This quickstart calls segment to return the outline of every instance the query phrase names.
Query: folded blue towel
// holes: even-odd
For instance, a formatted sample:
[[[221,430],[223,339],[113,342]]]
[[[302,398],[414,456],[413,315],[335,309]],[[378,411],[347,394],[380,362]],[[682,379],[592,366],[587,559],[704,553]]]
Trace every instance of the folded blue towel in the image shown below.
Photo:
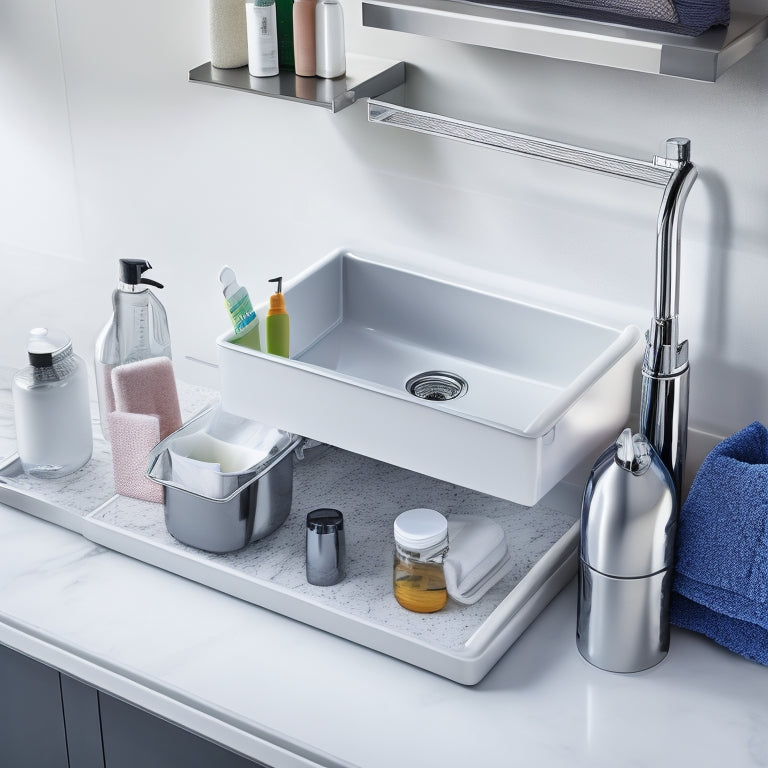
[[[730,0],[674,0],[676,9],[679,17],[680,28],[689,30],[688,34],[695,35],[700,34],[714,26],[728,24],[730,20]]]
[[[679,518],[677,534],[676,569],[670,618],[671,623],[703,634],[733,651],[768,666],[768,429],[757,421],[717,445],[706,458],[696,476]]]
[[[486,5],[508,7],[548,14],[577,17],[584,19],[662,31],[691,36],[697,36],[714,26],[728,24],[730,19],[730,0],[468,0]]]

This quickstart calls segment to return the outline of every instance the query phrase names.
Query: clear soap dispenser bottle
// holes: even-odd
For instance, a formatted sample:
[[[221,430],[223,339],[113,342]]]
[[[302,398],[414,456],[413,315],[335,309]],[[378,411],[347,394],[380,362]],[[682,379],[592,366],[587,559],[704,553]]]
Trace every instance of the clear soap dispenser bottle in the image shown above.
[[[101,430],[105,438],[109,441],[108,414],[115,410],[115,399],[112,387],[111,371],[116,366],[154,357],[172,357],[170,336],[165,308],[149,287],[163,288],[162,284],[142,276],[151,266],[148,261],[139,259],[119,259],[119,282],[112,295],[113,314],[97,339],[95,350],[95,366]]]

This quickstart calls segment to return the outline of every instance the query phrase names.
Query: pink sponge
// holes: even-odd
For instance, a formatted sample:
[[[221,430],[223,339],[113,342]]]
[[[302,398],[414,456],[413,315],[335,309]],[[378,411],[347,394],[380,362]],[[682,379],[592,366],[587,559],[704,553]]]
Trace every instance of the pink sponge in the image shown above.
[[[181,427],[181,414],[172,363],[167,357],[156,357],[114,367],[111,372],[112,389],[114,393],[114,410],[108,415],[116,493],[122,495],[162,503],[164,499],[163,488],[146,477],[148,455],[158,442]]]
[[[117,366],[112,371],[112,381],[116,411],[138,414],[154,414],[159,418],[160,440],[164,438],[181,427],[181,415],[172,362],[168,357],[156,357]]]
[[[163,504],[164,498],[163,487],[149,479],[145,474],[148,454],[160,440],[159,418],[155,415],[114,411],[108,415],[113,463],[113,468],[116,494]]]

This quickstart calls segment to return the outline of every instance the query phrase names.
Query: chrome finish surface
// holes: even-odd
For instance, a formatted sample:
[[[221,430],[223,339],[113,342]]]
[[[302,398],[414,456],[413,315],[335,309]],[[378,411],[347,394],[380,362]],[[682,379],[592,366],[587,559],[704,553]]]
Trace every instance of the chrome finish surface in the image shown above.
[[[764,15],[745,13],[734,8],[728,28],[716,28],[697,37],[658,32],[643,29],[476,3],[445,0],[362,0],[363,26],[372,27],[564,60],[582,62],[623,69],[711,82],[768,38],[768,18]]]
[[[658,664],[667,654],[669,647],[669,609],[674,570],[670,568],[645,578],[631,579],[614,578],[602,574],[580,561],[578,577],[577,646],[582,656],[593,665],[607,671],[627,673],[640,671]]]
[[[411,378],[405,385],[406,390],[411,394],[422,399],[442,402],[463,396],[468,390],[468,384],[463,378],[455,374],[442,371],[429,371]]]
[[[200,65],[189,72],[189,81],[239,90],[261,95],[296,101],[328,109],[332,112],[337,112],[353,104],[356,100],[379,95],[402,85],[405,80],[405,63],[388,61],[353,54],[347,54],[347,74],[343,77],[332,79],[298,76],[291,70],[280,70],[279,74],[273,77],[257,78],[250,76],[247,67],[224,69],[213,67],[210,62]]]
[[[166,526],[170,534],[180,542],[208,552],[221,553],[236,551],[274,532],[285,522],[290,511],[292,499],[293,468],[292,454],[288,453],[269,470],[254,482],[247,482],[228,500],[209,499],[188,491],[166,485],[164,511]]]
[[[683,137],[667,140],[665,158],[656,161],[673,170],[664,192],[658,219],[656,249],[656,267],[654,315],[646,339],[646,350],[643,362],[640,413],[640,431],[647,436],[672,475],[679,502],[682,498],[682,480],[687,449],[689,384],[688,342],[679,340],[678,322],[681,233],[683,209],[691,188],[697,177],[697,171],[690,161],[690,142]]]
[[[620,440],[602,454],[590,473],[585,490],[581,515],[581,559],[590,567],[608,576],[620,578],[633,578],[644,577],[669,567],[673,564],[677,512],[676,495],[669,472],[644,435],[638,434],[631,438],[634,445],[636,460],[627,463],[623,460]],[[628,428],[621,436],[631,432]]]
[[[579,591],[578,596],[577,645],[583,656],[595,666],[617,672],[639,671],[658,663],[667,652],[669,640],[669,607],[677,516],[677,496],[670,473],[644,435],[625,429],[617,442],[603,453],[592,469],[585,490],[581,513]]]
[[[346,551],[344,526],[342,513],[335,509],[321,508],[308,513],[306,523],[306,576],[308,583],[319,586],[331,586],[344,579]]]
[[[263,445],[263,425],[211,408],[199,414],[158,444],[148,455],[147,477],[165,487],[164,515],[167,530],[178,542],[209,552],[222,553],[235,551],[274,532],[285,522],[291,509],[293,486],[293,452],[303,438],[277,430],[279,437],[261,464],[236,475],[236,489],[223,498],[212,498],[186,488],[173,479],[172,462],[170,451],[176,439],[199,432],[204,432],[221,441],[239,445]]]
[[[673,170],[654,161],[646,161],[618,156],[496,128],[459,120],[389,103],[370,98],[369,103],[369,121],[391,125],[423,133],[457,140],[560,164],[657,185],[666,185]]]
[[[667,155],[664,159],[656,158],[656,163],[668,169],[671,174],[666,185],[660,209],[657,227],[655,296],[654,319],[649,343],[653,348],[651,359],[646,361],[650,371],[656,375],[671,375],[687,367],[687,348],[683,360],[679,349],[677,322],[678,318],[681,228],[683,209],[691,188],[698,175],[696,168],[690,163],[690,143],[688,139],[676,138],[666,141]]]
[[[642,378],[640,421],[639,430],[647,436],[671,474],[677,492],[678,500],[682,501],[682,482],[687,451],[687,435],[689,392],[689,371],[688,367],[673,376],[659,377],[649,374],[644,366]]]

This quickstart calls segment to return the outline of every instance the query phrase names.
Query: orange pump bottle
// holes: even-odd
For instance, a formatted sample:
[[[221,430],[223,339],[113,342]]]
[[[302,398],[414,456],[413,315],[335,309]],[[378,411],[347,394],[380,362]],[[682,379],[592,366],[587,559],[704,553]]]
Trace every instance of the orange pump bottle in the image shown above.
[[[285,300],[282,290],[282,277],[278,277],[268,281],[277,283],[277,291],[270,296],[270,303],[265,322],[266,349],[268,353],[289,357],[290,345],[290,320],[286,308]]]

